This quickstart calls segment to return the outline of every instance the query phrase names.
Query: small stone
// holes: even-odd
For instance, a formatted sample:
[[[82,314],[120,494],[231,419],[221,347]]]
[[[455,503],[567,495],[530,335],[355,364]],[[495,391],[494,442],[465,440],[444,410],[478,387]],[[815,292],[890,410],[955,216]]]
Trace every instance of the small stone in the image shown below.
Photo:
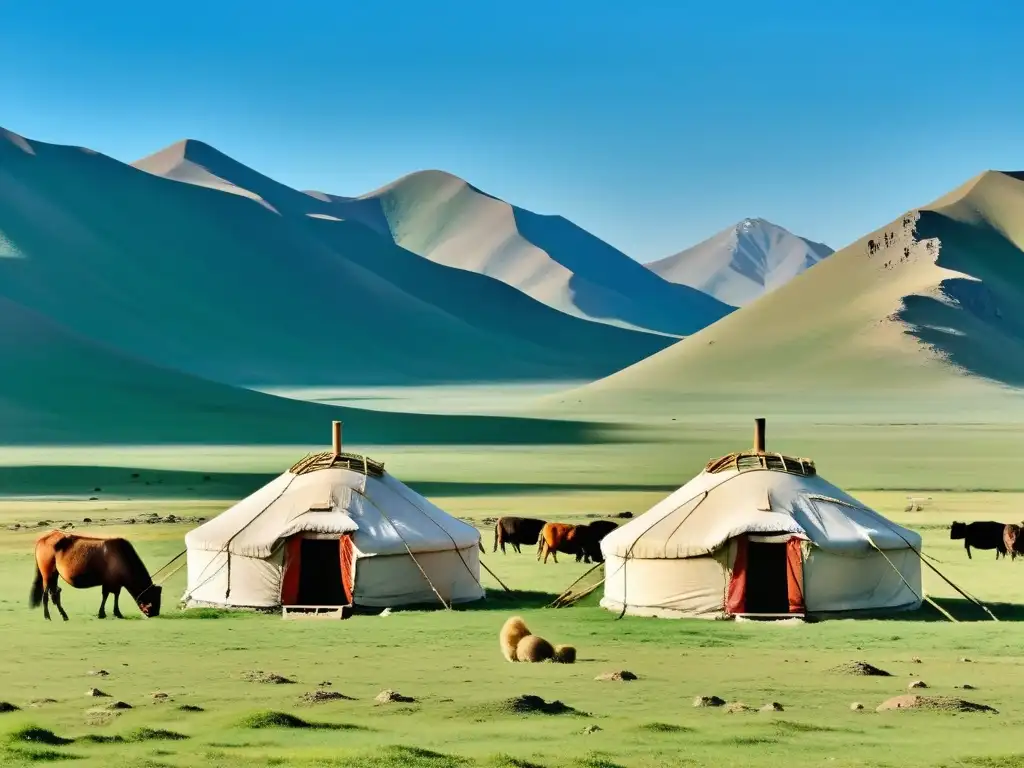
[[[976,688],[973,684],[966,683],[961,686],[955,686],[955,688],[958,688],[964,690],[976,690]]]
[[[853,711],[861,711],[865,708],[863,704],[859,702],[852,702],[849,708]]]
[[[93,522],[91,518],[87,517],[84,517],[82,521],[82,522],[87,524]]]
[[[922,689],[928,687],[924,681],[920,680],[915,680],[908,685],[908,689]]]
[[[375,699],[377,704],[394,703],[411,703],[415,702],[415,699],[411,697],[405,696],[393,690],[388,689],[381,692]]]
[[[762,712],[780,712],[784,711],[784,707],[780,703],[776,702],[770,702],[761,707],[760,710]]]
[[[155,692],[151,695],[154,700],[162,701],[169,698],[168,694],[164,692]]]
[[[600,681],[631,681],[639,679],[634,673],[626,670],[619,671],[604,673],[596,677],[595,680]]]
[[[726,704],[726,701],[717,696],[700,696],[696,697],[693,703],[693,707],[719,707]]]
[[[969,658],[965,657],[962,657],[958,660],[963,663],[970,663],[973,661]]]
[[[109,675],[109,672],[103,669],[97,670],[90,670],[87,674],[91,676],[96,676],[105,677]]]
[[[920,664],[922,663],[922,660],[918,657],[915,656],[910,659],[911,663]]]
[[[734,713],[747,712],[752,711],[752,708],[741,702],[734,702],[727,705],[724,712],[730,713]]]
[[[583,735],[589,735],[597,732],[602,730],[599,726],[591,724],[584,728],[582,732]]]
[[[108,697],[110,695],[96,688],[91,688],[84,693],[88,697]]]

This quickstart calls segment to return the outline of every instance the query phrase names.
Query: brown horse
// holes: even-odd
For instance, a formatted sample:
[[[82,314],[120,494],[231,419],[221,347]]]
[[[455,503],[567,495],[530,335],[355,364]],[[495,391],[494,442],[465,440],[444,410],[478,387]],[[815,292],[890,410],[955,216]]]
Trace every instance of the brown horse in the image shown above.
[[[103,595],[97,618],[106,619],[105,605],[108,595],[114,593],[113,615],[117,618],[123,618],[118,603],[120,589],[125,588],[133,598],[145,617],[159,616],[162,587],[154,584],[143,562],[129,542],[121,538],[98,538],[65,533],[59,530],[53,530],[37,539],[35,547],[36,573],[31,592],[31,607],[36,609],[42,601],[45,620],[50,620],[49,601],[50,597],[65,621],[69,619],[61,604],[58,576],[74,588],[102,587]]]

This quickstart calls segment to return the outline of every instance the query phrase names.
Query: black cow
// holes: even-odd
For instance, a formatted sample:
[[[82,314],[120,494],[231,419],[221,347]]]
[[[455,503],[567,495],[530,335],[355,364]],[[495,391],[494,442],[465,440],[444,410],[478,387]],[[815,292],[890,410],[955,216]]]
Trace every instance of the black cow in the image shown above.
[[[510,544],[517,553],[521,553],[520,545],[524,544],[531,545],[537,545],[541,530],[547,521],[534,518],[510,517],[500,517],[495,524],[495,534],[493,552],[497,551],[499,544],[503,553],[506,553],[505,544]]]
[[[1005,523],[990,521],[977,521],[972,523],[953,522],[950,531],[950,538],[954,540],[963,539],[965,548],[969,558],[973,559],[971,553],[971,547],[982,550],[996,549],[996,559],[1007,554],[1004,539]]]
[[[619,526],[616,522],[605,520],[599,520],[580,527],[582,535],[580,550],[576,555],[576,561],[603,563],[604,559],[600,546],[601,540]]]

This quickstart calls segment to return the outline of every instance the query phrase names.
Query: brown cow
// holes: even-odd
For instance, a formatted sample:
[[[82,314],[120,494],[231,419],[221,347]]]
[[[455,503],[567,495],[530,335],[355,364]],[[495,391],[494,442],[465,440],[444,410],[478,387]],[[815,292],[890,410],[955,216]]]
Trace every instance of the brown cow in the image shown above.
[[[1015,524],[1005,524],[1003,532],[1003,542],[1006,552],[1010,554],[1013,561],[1019,553],[1024,555],[1023,547],[1024,549],[1024,541],[1021,537],[1021,525]]]
[[[562,552],[566,554],[575,555],[579,552],[583,537],[576,525],[560,523],[546,523],[541,530],[538,540],[538,552],[537,559],[546,563],[549,553],[553,558],[557,564],[557,552]]]

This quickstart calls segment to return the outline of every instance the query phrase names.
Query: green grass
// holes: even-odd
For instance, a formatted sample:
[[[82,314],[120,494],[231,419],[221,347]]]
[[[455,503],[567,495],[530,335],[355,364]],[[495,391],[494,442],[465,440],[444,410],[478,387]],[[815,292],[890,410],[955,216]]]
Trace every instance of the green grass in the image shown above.
[[[541,566],[532,551],[491,554],[492,532],[483,520],[503,514],[527,514],[568,521],[648,508],[715,454],[747,441],[747,417],[719,435],[712,422],[688,421],[684,439],[652,469],[631,456],[629,473],[609,473],[607,448],[588,446],[566,453],[508,448],[477,454],[424,448],[382,456],[401,478],[408,476],[451,513],[478,523],[484,532],[485,563],[517,593],[507,596],[486,572],[487,602],[453,611],[396,611],[386,618],[368,615],[341,622],[282,622],[278,616],[203,610],[176,614],[174,603],[185,588],[184,568],[165,584],[163,617],[144,621],[127,597],[121,605],[129,621],[97,620],[98,590],[63,589],[70,622],[46,622],[27,606],[34,538],[49,525],[75,524],[78,530],[130,537],[152,570],[179,554],[190,523],[139,523],[148,515],[210,518],[257,483],[256,475],[288,465],[289,454],[168,451],[49,455],[53,466],[76,460],[84,467],[109,464],[101,481],[83,470],[63,497],[0,500],[0,696],[20,709],[0,715],[0,765],[25,765],[60,760],[88,766],[460,766],[618,766],[644,768],[667,765],[1001,766],[1019,759],[1017,728],[1024,720],[1021,584],[1024,566],[977,552],[971,562],[947,533],[951,520],[1020,520],[1024,507],[1013,447],[1020,439],[1010,426],[934,426],[922,429],[860,425],[821,433],[811,424],[769,426],[769,443],[816,459],[822,472],[889,516],[923,533],[926,550],[953,581],[992,603],[1001,622],[993,622],[927,571],[927,590],[961,621],[949,624],[934,610],[886,620],[843,620],[793,626],[623,618],[596,607],[596,598],[571,609],[542,608],[589,567],[569,560]],[[496,632],[510,614],[520,614],[537,634],[580,650],[575,665],[510,665],[499,655]],[[875,713],[875,706],[922,678],[933,695],[959,696],[995,707],[999,714]],[[586,715],[521,714],[508,709],[508,700],[525,694],[560,701]],[[693,708],[694,697],[712,694],[756,708],[777,700],[786,711],[726,714],[723,708]],[[84,691],[96,685],[134,708],[97,717]],[[891,671],[890,678],[841,675],[829,670],[857,660]],[[195,481],[218,486],[218,469],[250,478],[200,499]],[[348,698],[307,705],[301,699],[325,680]],[[262,685],[244,680],[255,669],[295,679],[294,685]],[[387,687],[418,700],[414,705],[376,705],[375,696]],[[626,685],[595,681],[600,673],[627,669],[640,677]],[[66,743],[25,742],[14,735],[40,728]],[[146,465],[164,468],[160,491],[144,485]],[[920,511],[905,512],[908,496],[924,497]],[[25,453],[15,458],[29,467],[44,457]],[[641,459],[667,447],[642,445]],[[111,673],[100,682],[86,673],[97,668]],[[25,494],[47,488],[20,480]]]

